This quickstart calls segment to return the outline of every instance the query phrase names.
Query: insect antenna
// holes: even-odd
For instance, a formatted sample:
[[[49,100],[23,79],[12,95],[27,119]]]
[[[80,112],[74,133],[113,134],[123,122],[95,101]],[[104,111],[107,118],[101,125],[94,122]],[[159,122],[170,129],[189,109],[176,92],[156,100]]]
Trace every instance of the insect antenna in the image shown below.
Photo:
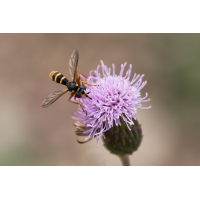
[[[86,95],[87,99],[88,97],[91,101],[93,99],[87,95],[88,93]]]

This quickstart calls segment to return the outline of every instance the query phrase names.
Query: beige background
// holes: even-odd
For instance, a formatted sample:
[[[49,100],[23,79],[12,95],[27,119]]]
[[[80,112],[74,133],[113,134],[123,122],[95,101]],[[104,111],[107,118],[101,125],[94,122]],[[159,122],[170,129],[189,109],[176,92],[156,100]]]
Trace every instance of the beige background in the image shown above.
[[[54,104],[43,110],[40,105],[46,96],[55,90],[64,89],[64,86],[50,80],[49,73],[54,70],[62,72],[69,80],[68,61],[73,50],[77,49],[80,55],[78,69],[87,76],[90,70],[95,69],[102,59],[108,67],[114,62],[118,72],[122,63],[127,62],[133,65],[132,75],[136,73],[145,74],[144,80],[148,82],[142,91],[143,96],[148,91],[151,101],[142,105],[145,106],[153,105],[150,110],[138,110],[137,118],[142,125],[144,138],[139,150],[131,156],[131,165],[200,165],[200,155],[199,113],[200,57],[200,34],[195,34],[0,34],[0,88],[1,94],[0,103],[1,107],[0,116],[0,165],[121,165],[120,161],[116,156],[109,153],[103,146],[101,141],[98,148],[95,140],[83,145],[77,143],[71,114],[76,111],[77,106],[68,102],[69,94],[65,95]]]

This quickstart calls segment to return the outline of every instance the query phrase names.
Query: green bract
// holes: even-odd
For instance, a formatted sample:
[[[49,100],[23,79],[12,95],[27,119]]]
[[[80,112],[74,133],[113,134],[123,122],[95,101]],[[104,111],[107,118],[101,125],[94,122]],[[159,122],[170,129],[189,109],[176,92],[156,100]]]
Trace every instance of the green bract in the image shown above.
[[[120,118],[121,126],[114,126],[110,129],[108,131],[104,132],[105,138],[103,136],[102,138],[104,145],[111,153],[118,155],[122,155],[131,154],[135,151],[137,150],[141,143],[142,139],[142,131],[141,127],[138,122],[138,121],[133,119],[134,123],[134,125],[130,125],[130,128],[131,130],[128,129],[126,124],[122,118]]]

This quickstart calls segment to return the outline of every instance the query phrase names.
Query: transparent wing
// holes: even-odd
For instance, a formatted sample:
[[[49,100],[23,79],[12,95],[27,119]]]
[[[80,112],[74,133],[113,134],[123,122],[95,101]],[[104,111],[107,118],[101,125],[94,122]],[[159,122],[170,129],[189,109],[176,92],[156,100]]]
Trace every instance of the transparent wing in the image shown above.
[[[79,55],[78,51],[76,50],[74,50],[69,61],[69,68],[70,74],[73,80],[75,80],[76,71],[78,63]]]
[[[41,107],[45,108],[49,106],[53,103],[65,93],[69,90],[67,89],[65,90],[59,90],[54,92],[47,96],[47,98],[42,102]]]

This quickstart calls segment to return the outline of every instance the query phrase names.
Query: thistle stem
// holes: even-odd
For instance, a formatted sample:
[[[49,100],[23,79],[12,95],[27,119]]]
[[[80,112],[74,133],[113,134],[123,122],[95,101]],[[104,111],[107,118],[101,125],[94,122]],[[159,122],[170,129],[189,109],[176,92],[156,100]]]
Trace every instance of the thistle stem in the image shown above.
[[[122,155],[124,156],[119,156],[119,157],[122,162],[123,166],[130,166],[130,161],[128,155]]]

